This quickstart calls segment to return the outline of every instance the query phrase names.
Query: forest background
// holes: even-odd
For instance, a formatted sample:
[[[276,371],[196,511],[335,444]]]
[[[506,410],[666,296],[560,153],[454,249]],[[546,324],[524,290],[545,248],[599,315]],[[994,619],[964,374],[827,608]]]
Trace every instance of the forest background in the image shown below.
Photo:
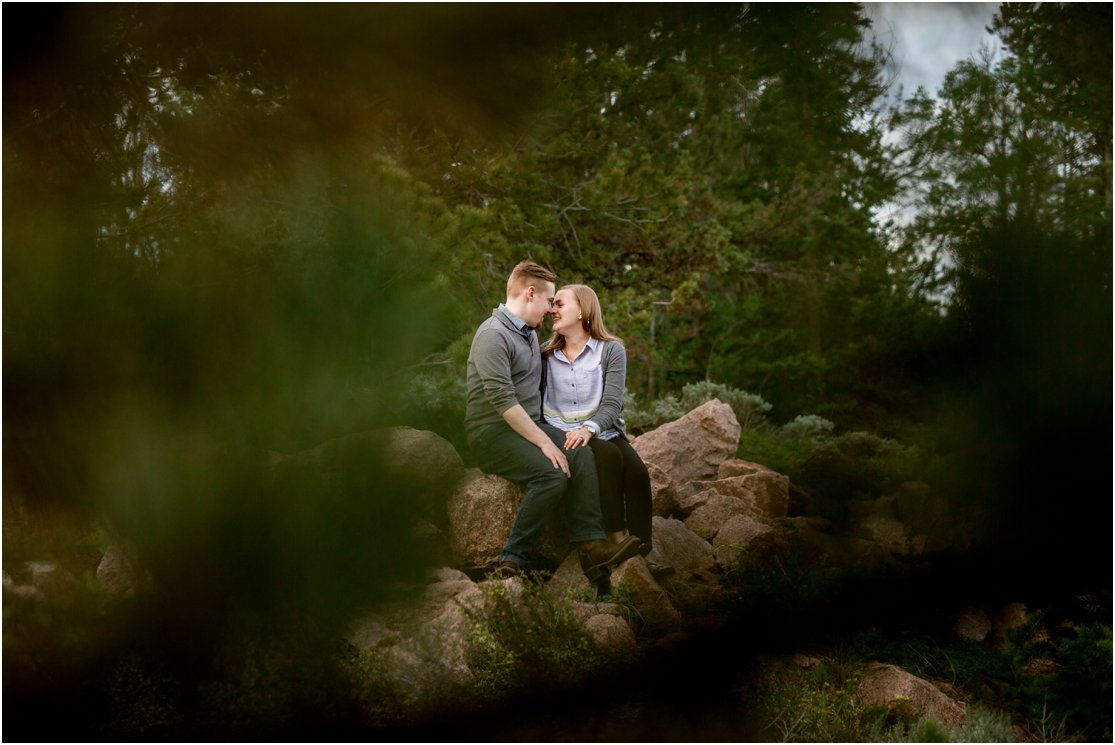
[[[290,485],[264,483],[229,453],[294,452],[348,433],[399,423],[438,431],[469,457],[462,436],[464,361],[474,328],[502,298],[508,268],[527,256],[595,289],[629,353],[628,417],[636,433],[674,416],[698,392],[720,393],[746,422],[741,456],[778,468],[821,495],[820,511],[917,477],[981,520],[980,575],[1111,589],[1111,5],[1002,5],[992,25],[1005,49],[958,63],[938,90],[896,96],[863,8],[855,4],[399,6],[34,6],[4,47],[4,563],[30,557],[50,533],[32,530],[41,514],[103,519],[149,554],[202,614],[288,604],[345,611],[345,597],[387,585],[400,558],[415,559],[392,509],[402,498],[381,482],[371,506],[308,501]],[[188,579],[183,557],[239,568],[216,589]],[[289,553],[305,557],[305,584],[277,589]],[[222,445],[219,463],[204,442]]]

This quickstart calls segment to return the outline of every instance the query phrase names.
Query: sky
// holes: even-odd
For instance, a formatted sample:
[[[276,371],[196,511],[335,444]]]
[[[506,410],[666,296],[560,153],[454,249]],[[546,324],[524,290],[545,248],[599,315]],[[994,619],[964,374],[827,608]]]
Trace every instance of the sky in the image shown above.
[[[1000,3],[985,2],[951,3],[912,2],[908,3],[869,3],[865,6],[867,15],[874,21],[873,31],[883,46],[892,49],[896,69],[897,83],[902,85],[904,98],[912,95],[918,86],[924,86],[929,94],[934,97],[947,72],[959,61],[975,55],[983,42],[998,50],[998,38],[985,31]],[[897,86],[891,93],[897,95]]]
[[[1000,39],[986,31],[1000,3],[912,2],[908,3],[865,3],[865,12],[873,22],[873,32],[880,43],[891,51],[894,68],[888,71],[896,79],[889,93],[892,100],[898,97],[909,98],[920,85],[935,99],[946,74],[960,61],[975,56],[982,43],[1001,51]],[[877,208],[876,219],[881,223],[892,220],[898,224],[908,224],[915,215],[911,207],[895,202],[890,202]],[[887,132],[883,139],[894,144],[897,133]]]

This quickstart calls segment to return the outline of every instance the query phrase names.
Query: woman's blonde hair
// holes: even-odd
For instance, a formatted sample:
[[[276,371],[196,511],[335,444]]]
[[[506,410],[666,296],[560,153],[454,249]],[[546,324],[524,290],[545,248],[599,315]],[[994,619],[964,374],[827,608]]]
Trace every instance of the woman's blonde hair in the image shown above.
[[[591,337],[603,341],[614,341],[622,343],[622,339],[610,333],[604,323],[602,308],[596,293],[586,285],[572,284],[561,287],[558,291],[567,290],[572,292],[581,310],[581,324]],[[565,336],[555,331],[541,350],[544,355],[551,354],[555,351],[564,348],[566,341]]]

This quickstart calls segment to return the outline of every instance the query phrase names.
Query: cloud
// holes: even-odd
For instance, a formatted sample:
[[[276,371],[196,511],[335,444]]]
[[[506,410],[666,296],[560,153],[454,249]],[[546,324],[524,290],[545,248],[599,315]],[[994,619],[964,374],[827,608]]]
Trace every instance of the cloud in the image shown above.
[[[891,72],[907,97],[921,85],[932,95],[936,94],[946,74],[957,62],[972,57],[983,43],[997,48],[996,38],[986,30],[998,8],[998,3],[872,3],[866,5],[867,16],[873,20],[873,30],[879,42],[892,50],[894,67]]]

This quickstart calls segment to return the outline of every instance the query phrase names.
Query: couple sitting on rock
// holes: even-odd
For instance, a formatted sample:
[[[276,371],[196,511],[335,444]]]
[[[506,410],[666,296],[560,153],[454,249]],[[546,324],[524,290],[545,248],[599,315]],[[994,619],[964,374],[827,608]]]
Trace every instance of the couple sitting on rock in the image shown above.
[[[556,274],[531,261],[522,261],[508,278],[506,300],[479,326],[472,343],[467,366],[466,436],[482,470],[524,485],[525,495],[494,574],[501,577],[523,575],[530,569],[530,557],[558,504],[564,502],[572,542],[577,545],[581,566],[588,580],[600,587],[614,565],[650,551],[652,518],[650,480],[647,469],[627,439],[622,414],[627,355],[621,341],[607,332],[597,295],[585,285],[568,285],[555,292]],[[552,316],[553,335],[541,349],[536,331],[547,315]]]

